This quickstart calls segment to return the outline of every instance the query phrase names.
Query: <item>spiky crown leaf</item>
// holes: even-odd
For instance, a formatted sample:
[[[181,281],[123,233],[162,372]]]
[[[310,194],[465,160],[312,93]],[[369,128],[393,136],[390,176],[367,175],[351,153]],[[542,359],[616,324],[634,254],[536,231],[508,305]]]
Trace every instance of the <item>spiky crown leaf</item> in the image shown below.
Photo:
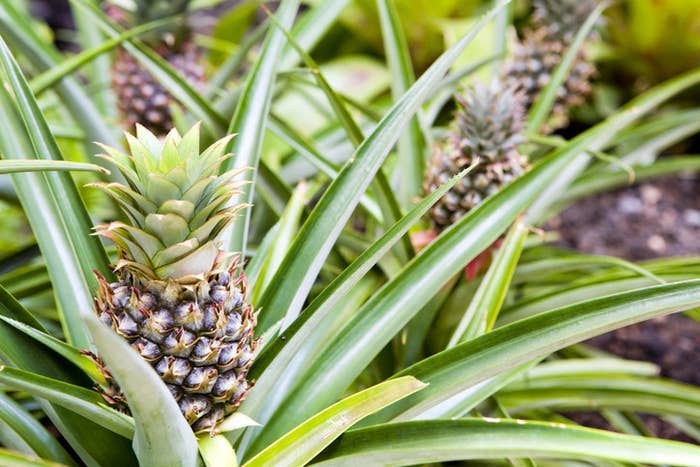
[[[451,132],[450,138],[462,151],[467,156],[484,158],[488,161],[494,161],[507,152],[522,141],[522,131],[525,112],[522,93],[513,86],[506,86],[494,79],[488,86],[479,82],[456,95],[456,99],[458,106],[455,116],[455,126]]]
[[[596,0],[533,0],[534,8],[533,18],[534,24],[538,27],[544,27],[548,30],[548,35],[555,37],[567,44],[571,43],[576,33],[596,7]]]
[[[232,221],[243,205],[228,205],[232,196],[239,193],[239,189],[245,182],[235,181],[236,175],[246,169],[235,169],[219,175],[219,166],[231,155],[223,153],[232,136],[227,136],[200,153],[200,129],[198,123],[183,136],[174,129],[161,141],[144,127],[137,125],[135,137],[126,132],[130,155],[125,154],[112,147],[100,145],[106,154],[99,155],[117,166],[128,182],[128,186],[118,183],[97,183],[92,185],[103,190],[117,202],[130,223],[118,222],[97,226],[97,233],[111,240],[117,245],[120,255],[117,269],[124,268],[138,275],[151,279],[176,281],[184,284],[198,281],[207,273],[226,267],[227,254],[219,248],[217,237]]]

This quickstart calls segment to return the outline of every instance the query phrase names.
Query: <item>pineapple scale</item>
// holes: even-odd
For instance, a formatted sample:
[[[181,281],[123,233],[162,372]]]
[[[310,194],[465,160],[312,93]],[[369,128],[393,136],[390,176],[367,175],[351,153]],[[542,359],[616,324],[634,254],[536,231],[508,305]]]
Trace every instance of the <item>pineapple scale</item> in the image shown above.
[[[255,320],[252,307],[245,299],[245,278],[240,274],[237,279],[237,266],[233,265],[230,270],[212,274],[204,280],[192,285],[182,285],[172,281],[141,280],[128,272],[122,272],[120,280],[109,284],[103,279],[97,301],[97,309],[100,319],[126,340],[159,374],[177,401],[183,415],[195,431],[210,431],[227,415],[233,412],[243,399],[251,386],[246,377],[256,345],[253,335]]]

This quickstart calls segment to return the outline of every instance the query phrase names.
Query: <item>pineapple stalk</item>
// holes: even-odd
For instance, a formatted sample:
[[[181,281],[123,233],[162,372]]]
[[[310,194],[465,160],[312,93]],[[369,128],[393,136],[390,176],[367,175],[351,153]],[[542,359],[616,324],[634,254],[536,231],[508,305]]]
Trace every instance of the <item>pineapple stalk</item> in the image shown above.
[[[97,226],[97,233],[117,244],[119,258],[115,268],[120,280],[110,284],[100,276],[100,290],[95,302],[100,319],[126,340],[156,370],[178,402],[183,415],[195,431],[212,430],[223,417],[233,412],[245,396],[250,386],[246,377],[256,345],[253,335],[255,320],[252,307],[246,300],[246,281],[236,257],[222,250],[217,240],[220,233],[232,222],[243,205],[228,206],[229,198],[238,193],[242,182],[233,181],[240,169],[218,175],[220,164],[230,156],[223,153],[231,137],[223,138],[201,153],[199,149],[199,125],[181,137],[174,129],[162,141],[143,127],[137,125],[137,137],[126,134],[130,155],[104,145],[105,157],[119,167],[129,184],[107,183],[93,184],[104,191],[120,205],[128,221]],[[106,391],[107,400],[120,401],[119,391],[113,387]]]

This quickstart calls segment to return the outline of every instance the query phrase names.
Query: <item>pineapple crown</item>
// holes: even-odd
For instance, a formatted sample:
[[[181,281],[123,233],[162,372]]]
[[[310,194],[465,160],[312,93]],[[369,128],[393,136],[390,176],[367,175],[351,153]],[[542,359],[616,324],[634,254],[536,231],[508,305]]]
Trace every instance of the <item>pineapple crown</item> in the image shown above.
[[[533,0],[534,9],[533,18],[534,24],[539,27],[546,27],[548,34],[557,38],[568,44],[572,42],[576,33],[596,7],[596,0]]]
[[[478,83],[465,89],[456,95],[456,99],[458,106],[455,116],[455,126],[451,133],[450,138],[467,156],[484,158],[488,161],[496,160],[522,141],[522,133],[525,117],[524,99],[522,93],[514,86],[507,86],[494,79],[489,85]]]
[[[237,175],[246,169],[235,169],[218,175],[220,164],[231,155],[224,152],[232,136],[227,136],[200,153],[200,128],[198,123],[182,137],[174,128],[162,141],[141,125],[136,125],[136,136],[126,133],[130,154],[125,154],[111,147],[100,145],[106,154],[99,155],[117,166],[128,182],[128,186],[120,183],[96,183],[91,185],[104,191],[116,201],[130,222],[117,222],[96,226],[97,234],[110,239],[117,245],[120,259],[116,267],[153,280],[173,280],[183,284],[198,282],[206,274],[226,267],[230,257],[220,249],[217,239],[219,235],[234,219],[238,211],[247,205],[241,204],[229,205],[230,200],[246,182],[235,180]]]

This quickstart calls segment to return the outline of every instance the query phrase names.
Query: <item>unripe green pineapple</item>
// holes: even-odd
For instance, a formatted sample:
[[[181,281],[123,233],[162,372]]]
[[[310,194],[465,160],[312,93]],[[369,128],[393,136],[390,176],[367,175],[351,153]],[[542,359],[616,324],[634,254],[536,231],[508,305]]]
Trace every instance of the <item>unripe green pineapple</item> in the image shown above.
[[[455,222],[483,200],[523,173],[527,167],[527,158],[518,151],[517,146],[522,140],[521,133],[524,120],[524,112],[521,94],[512,87],[505,87],[496,80],[489,85],[477,84],[456,96],[458,107],[452,127],[445,141],[435,146],[424,187],[426,193],[432,192],[455,175],[468,167],[478,160],[478,165],[438,201],[429,212],[434,229],[441,231]]]
[[[512,56],[505,64],[506,81],[511,85],[517,86],[524,92],[526,109],[531,106],[549,81],[556,68],[567,51],[579,29],[596,6],[595,0],[534,0],[533,25],[524,32],[522,40],[515,44]],[[567,78],[557,92],[557,97],[545,130],[551,131],[564,126],[568,123],[568,114],[571,108],[583,104],[591,91],[590,79],[597,69],[588,58],[585,44],[580,50]]]
[[[111,284],[102,279],[96,307],[99,318],[128,341],[162,378],[179,404],[182,413],[195,431],[212,430],[224,416],[233,412],[245,396],[250,386],[246,378],[256,345],[253,335],[255,322],[252,306],[246,302],[246,282],[237,260],[221,249],[216,237],[232,222],[242,205],[229,206],[230,197],[238,192],[241,182],[233,181],[238,170],[218,175],[220,164],[229,156],[223,154],[230,138],[223,138],[201,153],[199,147],[199,128],[198,124],[182,137],[173,129],[162,141],[143,127],[137,125],[137,137],[127,134],[130,156],[105,146],[106,157],[117,166],[128,181],[128,186],[117,183],[95,183],[119,204],[129,222],[115,222],[97,227],[99,234],[111,240],[117,245],[120,258],[114,269],[120,279]],[[108,398],[117,401],[121,398],[113,387]]]
[[[112,83],[117,99],[117,104],[121,112],[124,126],[128,131],[132,131],[137,123],[146,127],[159,136],[163,136],[173,128],[173,119],[170,108],[176,101],[168,91],[131,55],[124,48],[119,48],[113,64],[112,75]],[[164,59],[186,80],[196,88],[202,86],[204,79],[204,71],[200,63],[201,51],[194,43],[190,28],[184,24],[157,30],[142,38],[154,51]],[[111,5],[107,11],[112,18],[126,27],[131,27],[166,17],[183,13],[188,7],[190,1],[141,0],[136,3],[136,8],[132,13]]]

